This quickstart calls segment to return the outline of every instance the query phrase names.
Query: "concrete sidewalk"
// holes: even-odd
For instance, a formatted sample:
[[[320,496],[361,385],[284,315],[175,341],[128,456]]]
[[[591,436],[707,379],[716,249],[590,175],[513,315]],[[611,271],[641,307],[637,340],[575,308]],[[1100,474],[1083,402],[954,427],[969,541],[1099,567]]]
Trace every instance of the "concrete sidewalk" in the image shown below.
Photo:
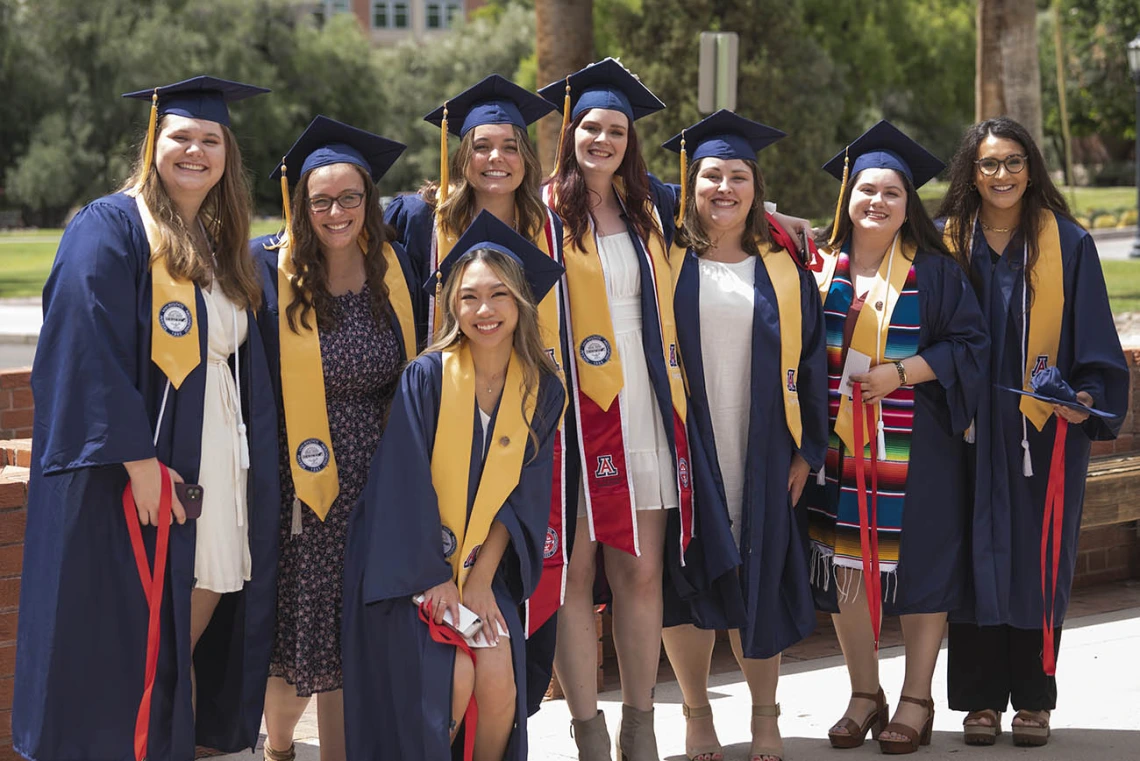
[[[1010,713],[1004,716],[1005,732],[993,748],[972,748],[961,742],[961,713],[949,712],[946,702],[946,655],[941,652],[933,686],[936,708],[934,742],[915,756],[924,759],[1065,759],[1069,761],[1135,761],[1140,753],[1140,607],[1070,620],[1064,630],[1064,642],[1058,670],[1059,700],[1053,721],[1054,736],[1047,747],[1036,749],[1015,748],[1009,733]],[[784,664],[779,691],[783,712],[780,722],[787,761],[881,758],[877,743],[842,752],[831,749],[826,739],[827,729],[843,714],[850,688],[841,656]],[[750,703],[747,687],[737,671],[711,678],[710,695],[726,761],[745,761],[749,751]],[[578,757],[569,730],[569,713],[564,700],[550,700],[529,723],[530,761],[571,761]],[[684,725],[679,688],[675,682],[662,682],[657,687],[656,728],[660,754],[670,761],[684,760]],[[882,683],[893,706],[897,703],[904,667],[902,647],[891,647],[880,651]],[[297,760],[317,761],[315,700],[298,728]],[[600,706],[614,735],[621,712],[619,691],[602,693]],[[247,752],[221,757],[235,761],[251,759]]]

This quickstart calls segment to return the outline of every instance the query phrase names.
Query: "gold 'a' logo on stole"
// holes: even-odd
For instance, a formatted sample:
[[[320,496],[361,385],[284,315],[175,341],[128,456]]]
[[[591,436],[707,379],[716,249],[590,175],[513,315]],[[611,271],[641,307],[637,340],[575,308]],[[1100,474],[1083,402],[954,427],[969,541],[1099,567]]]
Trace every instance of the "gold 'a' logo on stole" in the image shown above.
[[[1052,211],[1044,210],[1039,217],[1037,242],[1038,258],[1032,273],[1034,297],[1028,311],[1028,334],[1022,390],[1032,391],[1031,381],[1036,372],[1048,365],[1056,365],[1058,355],[1064,303],[1064,275],[1058,224]],[[1023,395],[1019,404],[1019,411],[1040,431],[1053,413],[1053,405]],[[951,251],[956,250],[955,239],[957,220],[948,220],[944,229],[944,242]]]
[[[194,283],[177,279],[170,274],[163,257],[153,255],[159,240],[158,230],[152,214],[141,195],[136,195],[135,200],[152,254],[150,265],[152,286],[151,327],[151,359],[165,374],[175,389],[179,389],[184,379],[201,363],[201,349],[199,341],[199,328],[196,310],[196,288]]]
[[[297,497],[323,521],[339,493],[338,473],[328,420],[319,333],[315,313],[309,328],[298,322],[296,333],[289,325],[287,309],[293,298],[293,284],[296,274],[289,244],[287,239],[278,251],[278,320],[282,392],[291,472]],[[381,249],[387,263],[385,279],[390,304],[396,317],[406,359],[415,356],[416,346],[410,293],[392,245],[385,243]],[[361,251],[367,250],[361,240]]]
[[[432,480],[436,492],[442,526],[454,539],[447,558],[452,568],[452,576],[462,595],[465,581],[499,511],[519,482],[536,401],[535,395],[527,396],[525,415],[523,408],[524,380],[520,359],[512,352],[474,503],[469,517],[467,512],[469,467],[473,442],[472,427],[475,415],[475,372],[470,350],[464,343],[443,351],[443,365],[441,399],[431,460]]]
[[[895,243],[880,265],[878,275],[859,313],[849,347],[871,357],[873,367],[883,362],[889,328],[893,311],[903,291],[916,251],[915,246],[902,242],[896,235]],[[853,421],[853,401],[845,394],[841,394],[834,430],[850,453],[855,451]],[[872,432],[876,429],[879,417],[882,413],[879,405],[875,405],[867,424]],[[881,302],[884,306],[881,310],[875,307]]]

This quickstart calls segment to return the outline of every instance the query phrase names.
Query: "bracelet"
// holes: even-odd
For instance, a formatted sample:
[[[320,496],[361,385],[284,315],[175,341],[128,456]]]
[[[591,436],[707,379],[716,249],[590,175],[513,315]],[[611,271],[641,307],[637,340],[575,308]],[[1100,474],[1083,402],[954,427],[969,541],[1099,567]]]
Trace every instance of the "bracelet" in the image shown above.
[[[907,375],[905,367],[901,361],[894,361],[893,363],[897,371],[900,382],[900,386],[904,386],[907,385]]]

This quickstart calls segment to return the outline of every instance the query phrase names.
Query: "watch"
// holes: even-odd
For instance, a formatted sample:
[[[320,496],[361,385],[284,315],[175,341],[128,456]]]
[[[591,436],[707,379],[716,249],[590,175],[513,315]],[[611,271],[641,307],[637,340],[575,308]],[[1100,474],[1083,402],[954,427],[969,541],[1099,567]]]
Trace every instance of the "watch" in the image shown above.
[[[897,371],[901,386],[907,385],[907,375],[905,367],[901,361],[894,361],[893,363]]]

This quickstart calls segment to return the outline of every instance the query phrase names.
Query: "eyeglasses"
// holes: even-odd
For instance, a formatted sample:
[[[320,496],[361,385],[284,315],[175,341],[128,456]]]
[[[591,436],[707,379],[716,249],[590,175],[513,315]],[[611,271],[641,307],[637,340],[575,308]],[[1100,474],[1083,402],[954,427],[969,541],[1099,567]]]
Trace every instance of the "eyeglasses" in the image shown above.
[[[993,176],[997,174],[1000,167],[1004,165],[1005,169],[1011,174],[1018,174],[1027,166],[1027,155],[1013,154],[1003,159],[998,159],[989,157],[974,161],[982,175]]]
[[[330,211],[335,203],[345,210],[354,209],[360,206],[364,200],[365,194],[358,192],[346,192],[335,198],[323,196],[308,199],[309,208],[314,212],[323,213]]]

